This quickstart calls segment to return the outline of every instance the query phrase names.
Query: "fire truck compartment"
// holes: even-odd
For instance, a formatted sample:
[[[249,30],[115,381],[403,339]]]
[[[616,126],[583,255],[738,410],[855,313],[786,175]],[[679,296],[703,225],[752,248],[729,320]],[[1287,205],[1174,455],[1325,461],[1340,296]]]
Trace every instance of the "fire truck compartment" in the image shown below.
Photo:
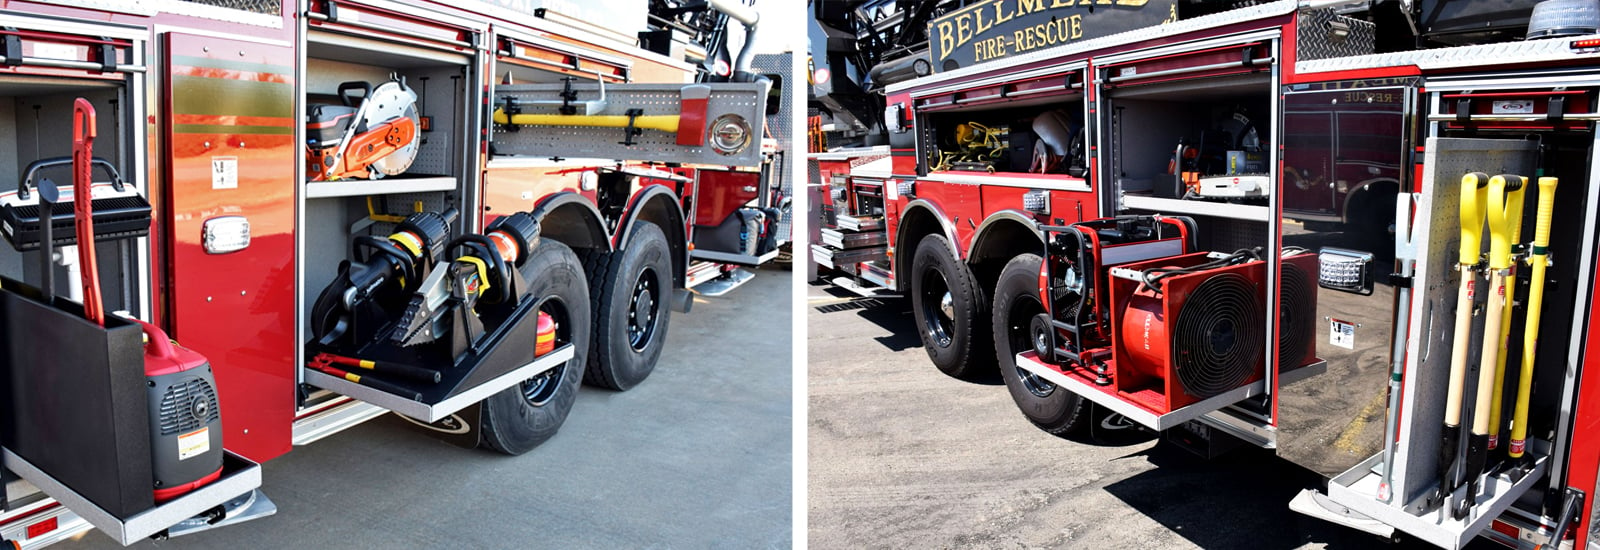
[[[1484,476],[1475,508],[1466,520],[1453,520],[1429,501],[1439,484],[1439,450],[1449,368],[1460,271],[1454,269],[1459,257],[1461,174],[1477,170],[1501,174],[1533,174],[1536,165],[1573,178],[1561,181],[1559,205],[1568,200],[1576,206],[1558,206],[1556,223],[1579,224],[1587,202],[1586,177],[1541,151],[1538,142],[1509,136],[1502,139],[1468,138],[1429,138],[1425,144],[1424,178],[1415,194],[1401,196],[1415,201],[1415,217],[1410,223],[1417,262],[1410,307],[1402,316],[1412,333],[1407,342],[1400,417],[1402,437],[1397,445],[1392,486],[1394,501],[1385,504],[1376,497],[1382,453],[1355,466],[1329,481],[1328,495],[1334,502],[1445,548],[1459,548],[1488,526],[1491,519],[1513,506],[1538,512],[1540,498],[1526,504],[1519,500],[1525,492],[1540,486],[1547,459],[1560,438],[1555,427],[1564,377],[1569,377],[1568,326],[1579,325],[1575,284],[1578,266],[1552,263],[1540,326],[1549,327],[1540,338],[1528,425],[1528,471],[1512,467]],[[1507,343],[1506,391],[1502,417],[1509,413],[1517,384],[1516,378],[1523,334],[1520,309],[1505,321],[1513,325]],[[1563,243],[1552,236],[1552,256],[1566,249],[1569,259],[1578,257],[1578,238]],[[1480,322],[1473,327],[1472,350],[1486,336]],[[1532,215],[1524,215],[1523,238],[1531,235]],[[1475,352],[1468,364],[1492,369],[1493,359],[1479,363]],[[1467,389],[1477,386],[1476,368],[1467,377]],[[1489,308],[1485,292],[1480,292],[1476,303]],[[1535,205],[1537,185],[1524,201]],[[1545,144],[1562,142],[1560,136],[1548,135]],[[1470,488],[1464,481],[1456,491],[1458,497]],[[1470,400],[1462,424],[1471,420]],[[1524,286],[1517,299],[1527,297]]]
[[[1112,88],[1106,91],[1108,108],[1102,110],[1104,128],[1108,128],[1105,151],[1109,159],[1108,182],[1124,195],[1170,199],[1195,198],[1198,179],[1223,176],[1256,182],[1257,189],[1226,197],[1235,200],[1255,200],[1257,205],[1269,192],[1272,168],[1266,157],[1276,140],[1272,134],[1272,76],[1266,72],[1240,75],[1200,78]]]
[[[972,98],[937,107],[926,107],[920,144],[927,172],[1029,173],[1055,175],[1064,178],[1082,178],[1086,174],[1084,121],[1085,105],[1081,91],[1060,90],[1048,95],[995,96],[988,99]]]
[[[94,141],[94,156],[110,163],[127,183],[143,194],[147,184],[134,168],[139,161],[129,148],[137,146],[130,121],[138,115],[125,107],[138,104],[131,100],[121,81],[8,75],[0,78],[0,200],[14,200],[27,168],[33,161],[70,156],[72,151],[72,113],[76,98],[88,99],[95,108],[97,136]],[[101,286],[107,311],[123,310],[143,314],[145,280],[138,276],[145,257],[139,244],[143,238],[97,242],[96,249]],[[34,285],[40,284],[39,253],[35,250],[20,253],[11,246],[0,244],[0,275]],[[71,173],[68,165],[42,169],[38,176],[51,179],[65,192],[71,185]],[[58,262],[54,270],[59,281],[68,281],[69,267]],[[96,169],[92,176],[95,182],[109,181],[105,170]],[[60,292],[69,292],[69,285],[58,285]]]

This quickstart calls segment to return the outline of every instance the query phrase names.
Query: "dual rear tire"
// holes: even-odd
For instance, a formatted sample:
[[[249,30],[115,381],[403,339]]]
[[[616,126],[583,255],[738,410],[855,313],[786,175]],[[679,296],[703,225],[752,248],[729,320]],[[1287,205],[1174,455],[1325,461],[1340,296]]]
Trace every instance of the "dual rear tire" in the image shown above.
[[[623,391],[643,381],[653,370],[663,348],[670,317],[669,298],[673,289],[671,250],[663,232],[653,224],[640,221],[628,246],[614,252],[584,250],[581,256],[562,243],[543,238],[520,269],[531,296],[544,297],[539,310],[551,315],[557,323],[557,341],[571,343],[576,355],[562,365],[485,399],[481,404],[480,424],[482,445],[506,454],[517,455],[527,452],[555,435],[571,410],[580,382]]]
[[[996,365],[1013,401],[1028,420],[1050,434],[1063,435],[1083,429],[1090,421],[1088,401],[1016,366],[1015,354],[1033,348],[1030,326],[1035,317],[1046,312],[1040,299],[1039,276],[1042,260],[1037,254],[1022,254],[1009,261],[1001,272],[991,301],[967,264],[955,258],[948,239],[936,234],[925,237],[917,246],[910,273],[913,317],[930,360],[943,372],[957,378],[971,378]]]

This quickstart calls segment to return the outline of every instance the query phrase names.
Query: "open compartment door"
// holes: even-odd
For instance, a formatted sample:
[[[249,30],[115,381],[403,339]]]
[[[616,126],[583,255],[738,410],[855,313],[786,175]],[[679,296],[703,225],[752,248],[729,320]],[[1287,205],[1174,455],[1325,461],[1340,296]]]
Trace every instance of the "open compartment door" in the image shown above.
[[[1397,321],[1407,323],[1413,333],[1407,338],[1397,441],[1387,499],[1383,498],[1383,454],[1374,455],[1329,480],[1326,496],[1336,504],[1443,548],[1460,549],[1485,529],[1543,477],[1548,467],[1549,441],[1528,440],[1526,468],[1496,468],[1474,485],[1463,482],[1453,495],[1438,496],[1442,420],[1445,416],[1452,340],[1458,307],[1457,290],[1462,271],[1456,270],[1460,249],[1461,174],[1479,171],[1508,174],[1532,174],[1535,166],[1537,142],[1512,139],[1428,138],[1422,183],[1413,196],[1416,214],[1410,224],[1416,264],[1410,306]],[[1447,509],[1475,486],[1475,505],[1459,520]],[[1474,308],[1487,308],[1486,292],[1479,292]],[[1481,322],[1472,337],[1474,349],[1483,337]]]

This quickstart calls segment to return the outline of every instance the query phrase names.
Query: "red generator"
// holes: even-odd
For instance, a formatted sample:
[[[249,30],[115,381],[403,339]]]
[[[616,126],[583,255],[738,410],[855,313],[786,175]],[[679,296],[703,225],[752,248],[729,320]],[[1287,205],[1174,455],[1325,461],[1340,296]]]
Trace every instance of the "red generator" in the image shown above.
[[[1266,332],[1266,264],[1244,253],[1220,258],[1209,253],[1192,253],[1124,265],[1112,271],[1110,290],[1117,334],[1113,347],[1115,366],[1113,382],[1119,395],[1161,415],[1263,379]]]

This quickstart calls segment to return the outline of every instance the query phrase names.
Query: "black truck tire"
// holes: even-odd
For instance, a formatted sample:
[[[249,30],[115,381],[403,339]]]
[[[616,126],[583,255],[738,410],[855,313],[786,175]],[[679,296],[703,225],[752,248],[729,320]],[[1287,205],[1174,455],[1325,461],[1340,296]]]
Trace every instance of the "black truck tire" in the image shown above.
[[[670,302],[673,290],[671,249],[664,233],[653,222],[637,221],[632,238],[623,249],[614,252],[586,251],[583,264],[589,277],[593,316],[592,338],[589,360],[584,379],[589,384],[621,391],[634,387],[651,374],[662,351],[670,320]]]
[[[564,364],[489,397],[482,402],[480,428],[482,445],[509,455],[520,455],[536,447],[556,434],[570,411],[575,399],[589,348],[590,332],[589,291],[582,266],[574,252],[563,244],[549,239],[542,239],[519,270],[526,281],[528,296],[545,300],[540,309],[556,318],[558,341],[570,342],[576,354]]]
[[[976,375],[991,366],[992,345],[984,328],[988,317],[988,307],[984,292],[966,264],[953,257],[947,239],[934,233],[923,238],[917,246],[912,260],[911,281],[913,313],[919,334],[932,362],[943,372],[953,377],[966,378]]]
[[[993,305],[993,337],[1001,376],[1012,398],[1024,416],[1040,429],[1055,435],[1063,435],[1081,430],[1090,422],[1089,403],[1076,394],[1056,386],[1016,367],[1015,354],[1033,348],[1030,332],[1032,318],[1046,311],[1040,299],[1039,274],[1043,260],[1036,254],[1022,254],[1009,261],[1003,269],[997,282]]]

